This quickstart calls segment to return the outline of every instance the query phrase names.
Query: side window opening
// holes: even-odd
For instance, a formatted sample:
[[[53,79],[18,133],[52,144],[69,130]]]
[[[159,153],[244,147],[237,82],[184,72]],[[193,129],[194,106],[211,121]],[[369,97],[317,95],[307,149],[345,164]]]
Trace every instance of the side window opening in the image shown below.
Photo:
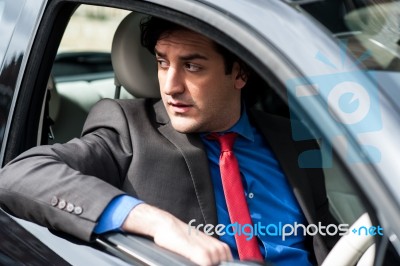
[[[131,12],[124,10],[99,6],[81,5],[72,16],[61,41],[53,67],[50,79],[54,81],[50,91],[49,109],[50,127],[48,131],[48,143],[64,143],[75,137],[79,137],[82,129],[83,124],[90,109],[96,102],[104,98],[114,98],[115,89],[113,68],[111,62],[111,49],[114,33],[121,20]],[[132,98],[134,97],[122,89],[120,98]]]
[[[372,205],[357,183],[349,170],[350,164],[338,155],[334,150],[338,147],[333,147],[333,153],[328,155],[332,162],[331,166],[322,168],[324,173],[326,190],[331,212],[339,224],[356,231],[348,231],[347,238],[343,237],[345,244],[342,243],[337,249],[332,250],[332,256],[326,263],[326,265],[340,265],[338,258],[348,259],[345,265],[374,265],[375,261],[379,265],[395,265],[399,262],[399,258],[391,243],[388,240],[389,235],[384,235],[384,230],[382,222],[377,217],[378,212]],[[310,120],[304,112],[297,110],[293,111],[289,105],[287,98],[278,96],[275,90],[281,90],[287,95],[285,86],[281,84],[277,87],[268,86],[268,84],[276,84],[268,81],[271,77],[264,75],[259,83],[265,90],[257,92],[257,96],[256,107],[265,112],[278,114],[301,122],[309,134],[313,135],[321,147],[321,125],[323,126],[323,122],[320,123],[316,122],[309,123]],[[348,247],[348,242],[357,243],[356,249],[352,246]],[[321,156],[328,156],[323,151]],[[345,260],[340,261],[345,263]]]
[[[397,265],[399,262],[399,256],[389,239],[389,230],[385,232],[384,221],[380,220],[378,216],[379,210],[375,209],[370,201],[362,190],[352,174],[349,170],[352,166],[352,162],[346,161],[346,158],[341,158],[337,151],[341,147],[336,147],[334,143],[330,143],[332,149],[331,153],[321,152],[323,157],[327,157],[331,161],[331,165],[323,168],[325,179],[325,184],[331,212],[339,224],[345,224],[350,229],[346,235],[342,237],[337,249],[334,248],[331,252],[332,256],[325,261],[326,265],[338,265],[342,263],[348,263],[345,265]],[[302,121],[308,121],[303,124],[313,136],[318,136],[323,135],[320,127],[323,123],[306,123],[311,120],[301,111],[296,111],[294,114],[295,119]],[[320,146],[322,152],[323,148],[321,144],[322,140],[316,137]],[[356,250],[363,251],[357,256],[353,256]]]
[[[385,242],[383,240],[388,237],[377,233],[369,233],[381,226],[381,225],[374,209],[368,199],[364,196],[362,191],[354,180],[354,178],[347,168],[350,166],[343,162],[339,156],[334,152],[329,155],[332,165],[328,167],[323,167],[326,191],[330,206],[330,211],[337,221],[339,225],[356,231],[348,231],[347,236],[344,241],[354,241],[359,243],[357,249],[363,251],[356,256],[357,251],[353,247],[349,248],[347,244],[341,245],[337,249],[333,250],[332,256],[326,265],[340,265],[335,263],[338,255],[348,258],[347,262],[350,265],[373,265],[375,260],[380,259],[377,253]],[[258,89],[251,92],[256,94],[250,99],[256,108],[265,112],[293,119],[303,124],[305,130],[315,138],[320,145],[321,138],[315,136],[320,134],[319,125],[312,125],[304,121],[309,121],[305,114],[297,110],[294,113],[290,108],[287,98],[279,96],[276,92],[277,89],[285,91],[284,85],[279,85],[281,88],[275,88],[268,84],[274,84],[267,75],[262,76],[258,76],[255,85]],[[384,255],[386,264],[395,258],[392,246],[389,252]],[[323,151],[321,156],[328,156]]]

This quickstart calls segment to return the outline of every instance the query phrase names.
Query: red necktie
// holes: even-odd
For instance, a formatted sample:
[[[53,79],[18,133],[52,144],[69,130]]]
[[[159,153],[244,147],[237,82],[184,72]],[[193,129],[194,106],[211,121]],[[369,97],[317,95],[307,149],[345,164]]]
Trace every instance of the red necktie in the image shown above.
[[[232,224],[237,223],[242,226],[246,224],[253,226],[244,193],[238,162],[233,152],[233,147],[235,139],[237,135],[236,133],[227,133],[223,135],[219,135],[216,133],[211,133],[208,138],[219,141],[221,148],[219,163],[223,188],[229,214],[230,220]],[[238,250],[239,256],[241,260],[250,260],[263,261],[263,258],[260,252],[256,236],[254,236],[249,240],[245,239],[249,237],[247,235],[235,233],[235,238]]]

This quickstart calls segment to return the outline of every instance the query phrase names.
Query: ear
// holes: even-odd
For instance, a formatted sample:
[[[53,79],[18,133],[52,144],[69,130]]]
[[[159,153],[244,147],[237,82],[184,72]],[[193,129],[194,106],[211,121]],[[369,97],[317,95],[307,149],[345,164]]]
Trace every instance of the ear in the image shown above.
[[[232,76],[234,84],[235,89],[241,90],[246,84],[247,82],[247,76],[241,68],[238,62],[234,62],[232,69]]]

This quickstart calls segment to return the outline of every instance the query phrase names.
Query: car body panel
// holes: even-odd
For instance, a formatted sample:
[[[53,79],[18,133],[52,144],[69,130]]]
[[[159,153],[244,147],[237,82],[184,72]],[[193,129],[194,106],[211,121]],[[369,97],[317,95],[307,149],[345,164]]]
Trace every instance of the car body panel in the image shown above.
[[[32,265],[70,265],[60,257],[20,225],[12,220],[7,214],[0,210],[0,233],[1,237],[0,246],[0,265],[13,265],[17,264]]]

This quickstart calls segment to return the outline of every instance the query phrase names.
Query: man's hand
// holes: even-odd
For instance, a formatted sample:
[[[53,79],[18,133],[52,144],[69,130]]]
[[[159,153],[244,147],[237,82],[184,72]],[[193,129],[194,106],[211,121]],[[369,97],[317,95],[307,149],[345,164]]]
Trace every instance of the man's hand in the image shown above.
[[[228,245],[214,238],[194,229],[189,232],[189,225],[184,223],[172,215],[164,211],[146,204],[140,204],[132,210],[122,226],[123,231],[150,236],[154,238],[154,242],[160,246],[177,253],[200,265],[217,265],[222,261],[230,261],[233,259]]]

